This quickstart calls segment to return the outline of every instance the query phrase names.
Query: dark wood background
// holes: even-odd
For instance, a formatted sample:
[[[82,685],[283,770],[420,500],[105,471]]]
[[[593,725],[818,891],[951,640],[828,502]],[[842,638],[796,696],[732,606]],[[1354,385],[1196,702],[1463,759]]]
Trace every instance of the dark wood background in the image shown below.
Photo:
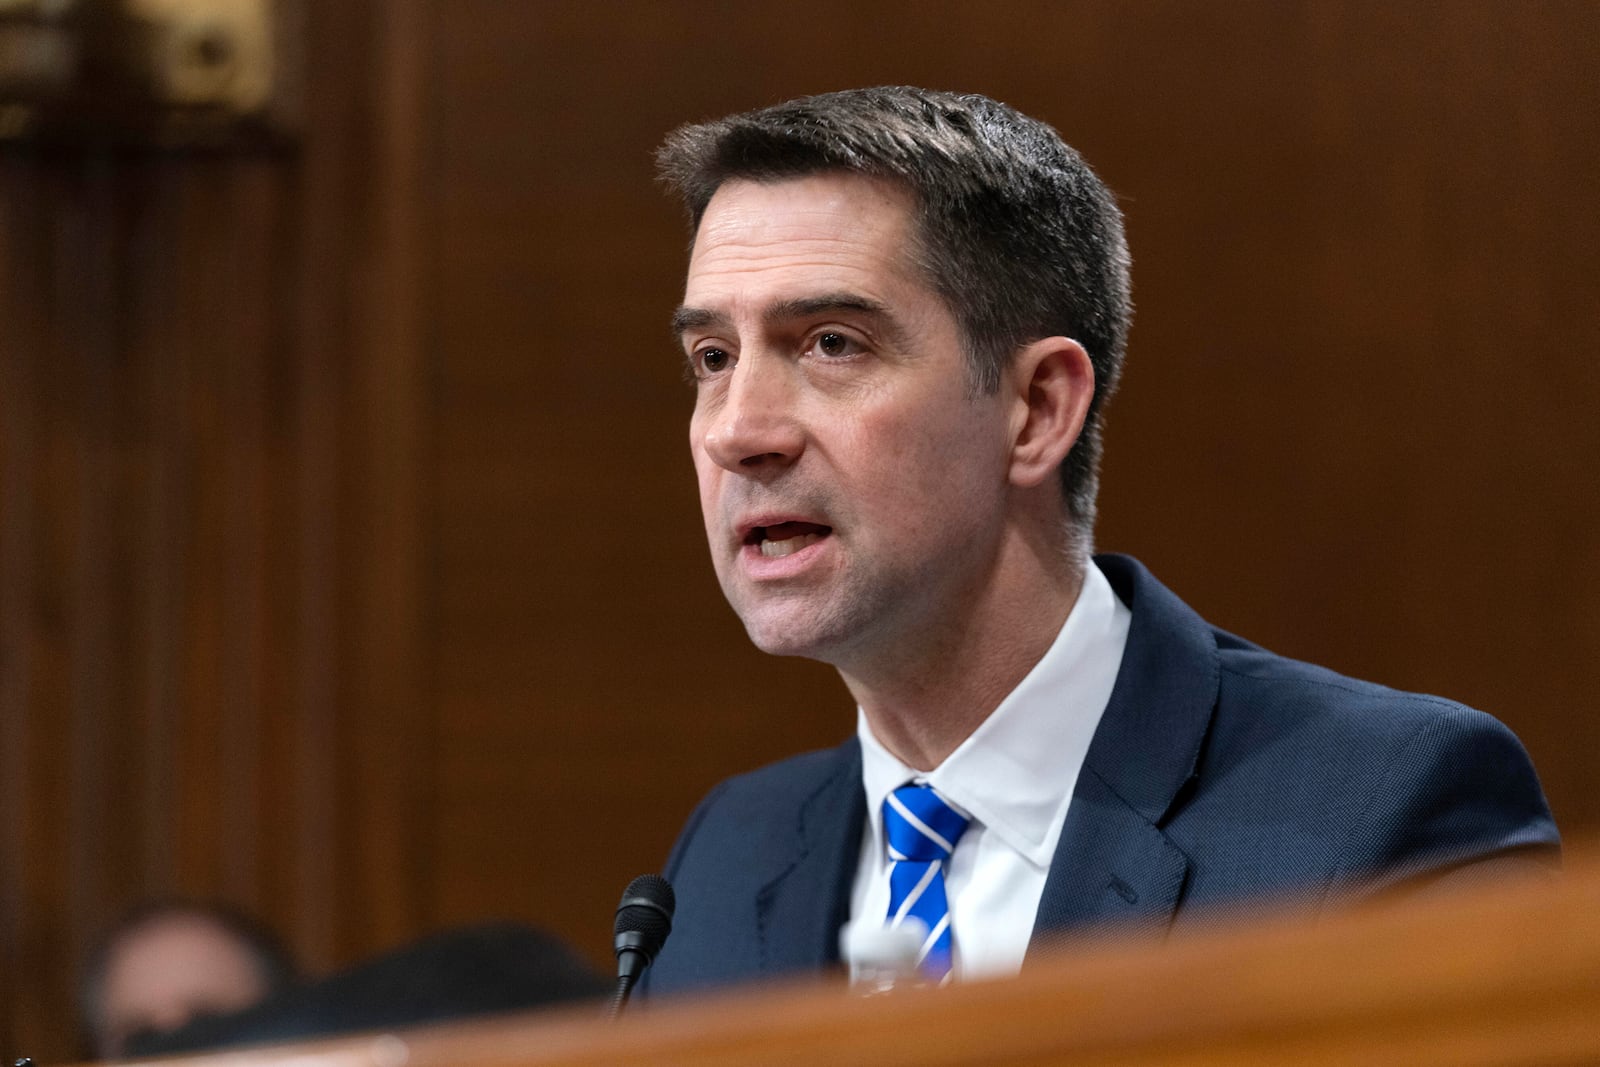
[[[651,175],[650,151],[670,126],[807,92],[896,81],[984,91],[1054,123],[1123,197],[1133,249],[1138,310],[1125,386],[1110,411],[1099,544],[1138,555],[1209,618],[1275,649],[1398,686],[1443,693],[1495,712],[1526,740],[1569,840],[1600,832],[1600,729],[1593,695],[1600,686],[1600,256],[1600,6],[1585,2],[988,3],[813,0],[809,3],[345,0],[305,4],[302,138],[282,155],[0,152],[0,1053],[69,1054],[73,968],[95,927],[140,895],[174,891],[231,898],[283,927],[314,967],[330,967],[436,927],[487,916],[521,917],[553,927],[602,961],[616,895],[629,876],[656,868],[697,796],[723,775],[848,733],[851,705],[829,670],[755,653],[718,594],[703,546],[685,438],[690,405],[665,319],[678,298],[685,232]]]

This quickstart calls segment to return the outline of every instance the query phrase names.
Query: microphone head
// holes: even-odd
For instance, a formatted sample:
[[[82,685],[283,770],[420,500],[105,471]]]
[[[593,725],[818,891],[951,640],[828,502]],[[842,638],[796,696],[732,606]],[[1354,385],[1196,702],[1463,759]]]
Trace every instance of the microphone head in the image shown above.
[[[669,881],[657,875],[642,875],[630,882],[623,894],[617,910],[614,928],[614,947],[618,956],[628,949],[643,954],[647,962],[653,961],[670,933],[675,906],[675,893]]]

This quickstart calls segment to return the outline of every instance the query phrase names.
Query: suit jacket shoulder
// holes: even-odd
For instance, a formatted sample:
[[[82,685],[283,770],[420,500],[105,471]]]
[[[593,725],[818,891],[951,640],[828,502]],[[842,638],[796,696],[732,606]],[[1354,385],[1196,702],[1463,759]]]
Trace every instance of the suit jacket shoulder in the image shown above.
[[[1278,657],[1218,632],[1221,684],[1218,715],[1201,770],[1234,768],[1235,786],[1212,799],[1197,793],[1190,820],[1225,802],[1236,817],[1274,825],[1294,847],[1260,850],[1250,863],[1232,844],[1214,853],[1216,865],[1232,865],[1235,874],[1210,873],[1206,881],[1220,897],[1244,874],[1269,887],[1292,881],[1305,891],[1306,902],[1319,908],[1403,883],[1444,876],[1467,864],[1519,854],[1554,864],[1560,841],[1529,756],[1512,732],[1493,717],[1450,700],[1355,680],[1316,666]],[[1246,848],[1252,834],[1237,834]]]
[[[1402,882],[1444,877],[1466,866],[1515,856],[1550,866],[1558,854],[1559,838],[1528,756],[1509,730],[1489,716],[1441,698],[1393,690],[1278,656],[1210,626],[1131,559],[1113,556],[1096,559],[1134,616],[1118,681],[1080,776],[1039,912],[1035,943],[1088,927],[1167,929],[1250,899],[1275,897],[1311,911]]]

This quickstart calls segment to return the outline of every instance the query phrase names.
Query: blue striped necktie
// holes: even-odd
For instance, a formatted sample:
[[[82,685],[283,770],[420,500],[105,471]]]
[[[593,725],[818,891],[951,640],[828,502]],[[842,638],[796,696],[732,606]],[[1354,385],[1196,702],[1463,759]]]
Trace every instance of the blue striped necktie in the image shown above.
[[[897,927],[909,916],[925,922],[928,933],[921,950],[922,971],[931,981],[947,981],[951,969],[952,943],[944,869],[945,864],[968,825],[968,819],[953,808],[930,785],[909,783],[888,794],[883,805],[883,821],[891,866],[888,924]]]

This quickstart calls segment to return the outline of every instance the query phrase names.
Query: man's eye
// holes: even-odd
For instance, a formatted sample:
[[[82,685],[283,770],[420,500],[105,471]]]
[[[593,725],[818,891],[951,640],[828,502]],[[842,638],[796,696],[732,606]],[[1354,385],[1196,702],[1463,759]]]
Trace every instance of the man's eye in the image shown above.
[[[834,331],[828,331],[817,335],[814,345],[816,351],[822,355],[832,357],[839,357],[851,355],[858,349],[858,345],[848,336],[842,333]]]
[[[719,348],[707,348],[701,350],[696,354],[695,363],[702,373],[719,373],[731,365],[732,358],[726,351]]]

